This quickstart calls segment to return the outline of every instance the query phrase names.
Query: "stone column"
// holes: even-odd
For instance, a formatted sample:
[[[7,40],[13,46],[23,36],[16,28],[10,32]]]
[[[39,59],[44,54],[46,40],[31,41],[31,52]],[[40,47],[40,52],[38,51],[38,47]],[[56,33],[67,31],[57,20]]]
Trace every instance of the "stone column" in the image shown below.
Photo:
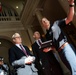
[[[42,26],[41,20],[43,16],[42,17],[41,11],[44,9],[39,8],[35,10],[35,14],[39,22],[42,29],[43,29],[44,35],[46,32],[46,31]]]
[[[27,30],[28,36],[31,42],[31,44],[34,43],[33,32],[30,26]]]

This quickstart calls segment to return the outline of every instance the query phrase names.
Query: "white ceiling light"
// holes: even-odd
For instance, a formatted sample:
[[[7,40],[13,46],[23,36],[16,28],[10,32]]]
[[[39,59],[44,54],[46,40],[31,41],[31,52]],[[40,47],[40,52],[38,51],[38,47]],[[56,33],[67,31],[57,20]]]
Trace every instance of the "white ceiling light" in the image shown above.
[[[15,7],[18,9],[18,6]]]
[[[0,43],[1,45],[1,41]]]

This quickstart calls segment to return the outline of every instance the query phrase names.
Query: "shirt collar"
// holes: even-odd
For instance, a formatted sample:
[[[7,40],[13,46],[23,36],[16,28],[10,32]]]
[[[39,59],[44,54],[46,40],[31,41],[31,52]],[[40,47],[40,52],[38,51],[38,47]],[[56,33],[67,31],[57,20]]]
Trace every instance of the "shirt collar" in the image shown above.
[[[34,41],[38,42],[38,40],[42,41],[40,40],[42,39],[40,39],[36,40]]]
[[[20,44],[15,44],[17,47],[21,49]]]

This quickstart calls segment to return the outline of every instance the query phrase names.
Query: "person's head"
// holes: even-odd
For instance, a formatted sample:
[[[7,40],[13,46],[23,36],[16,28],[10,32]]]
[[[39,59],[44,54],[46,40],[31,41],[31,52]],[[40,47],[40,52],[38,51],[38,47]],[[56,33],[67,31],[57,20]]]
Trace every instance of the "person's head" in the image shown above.
[[[17,44],[21,44],[22,42],[22,41],[21,37],[19,33],[14,33],[16,34],[13,34],[12,38],[14,43]]]
[[[3,62],[4,58],[2,57],[0,57],[0,65],[3,65]]]
[[[42,26],[46,29],[48,30],[50,27],[50,22],[47,18],[43,17],[41,20]]]
[[[37,31],[35,31],[33,36],[35,40],[36,38],[36,40],[40,39],[40,33]]]

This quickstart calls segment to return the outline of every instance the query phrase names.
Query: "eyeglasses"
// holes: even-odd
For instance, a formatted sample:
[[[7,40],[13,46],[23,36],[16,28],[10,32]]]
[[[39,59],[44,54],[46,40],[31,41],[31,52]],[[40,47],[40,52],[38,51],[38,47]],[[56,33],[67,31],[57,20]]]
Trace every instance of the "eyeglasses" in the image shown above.
[[[17,38],[22,38],[20,37],[14,37],[14,39]]]

